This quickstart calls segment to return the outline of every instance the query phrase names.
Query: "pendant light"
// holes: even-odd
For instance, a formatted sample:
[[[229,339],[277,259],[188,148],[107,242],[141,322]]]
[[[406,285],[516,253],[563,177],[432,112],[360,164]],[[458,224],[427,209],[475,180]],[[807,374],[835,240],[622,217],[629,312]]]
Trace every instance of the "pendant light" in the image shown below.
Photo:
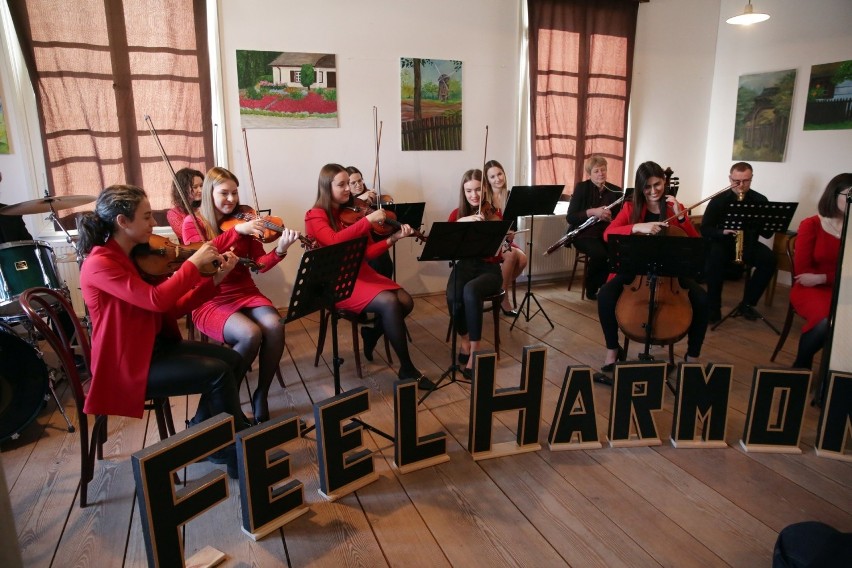
[[[742,14],[726,19],[727,24],[740,25],[749,25],[767,20],[771,17],[767,14],[758,12],[754,12],[751,0],[749,0],[747,5],[744,8]]]

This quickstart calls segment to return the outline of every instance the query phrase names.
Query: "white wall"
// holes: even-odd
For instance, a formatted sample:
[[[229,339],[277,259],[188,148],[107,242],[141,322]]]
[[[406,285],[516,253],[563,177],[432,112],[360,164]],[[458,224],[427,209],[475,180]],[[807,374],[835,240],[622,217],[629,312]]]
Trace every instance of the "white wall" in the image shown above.
[[[327,162],[359,166],[368,181],[373,178],[374,158],[372,106],[376,106],[383,125],[380,157],[382,188],[399,202],[426,201],[426,228],[434,221],[444,221],[457,203],[460,178],[465,169],[482,167],[486,124],[489,128],[488,156],[511,167],[516,137],[519,7],[518,0],[421,1],[367,0],[356,2],[309,2],[253,0],[220,0],[221,41],[230,162],[241,181],[243,199],[250,194],[238,112],[235,53],[237,49],[334,53],[337,57],[339,129],[248,130],[250,156],[260,205],[283,217],[286,225],[303,229],[304,214],[315,202],[318,171]],[[461,151],[401,152],[399,58],[412,56],[463,61],[463,139]],[[445,263],[420,263],[415,259],[422,247],[408,238],[397,245],[397,280],[412,294],[437,291],[445,288],[448,271]],[[299,257],[290,258],[280,265],[284,268],[258,278],[261,286],[277,305],[286,305]]]
[[[755,173],[753,187],[773,200],[801,202],[793,222],[794,230],[800,220],[815,213],[817,199],[831,176],[852,169],[852,130],[803,132],[804,111],[811,65],[852,59],[852,9],[849,0],[755,0],[755,10],[770,13],[770,20],[748,27],[725,24],[725,19],[742,11],[743,0],[656,0],[640,5],[635,62],[638,75],[634,82],[632,113],[633,127],[632,166],[646,159],[656,159],[681,174],[681,201],[690,202],[726,186],[731,159],[738,80],[741,75],[792,69],[798,70],[785,160],[779,163],[753,162]]]

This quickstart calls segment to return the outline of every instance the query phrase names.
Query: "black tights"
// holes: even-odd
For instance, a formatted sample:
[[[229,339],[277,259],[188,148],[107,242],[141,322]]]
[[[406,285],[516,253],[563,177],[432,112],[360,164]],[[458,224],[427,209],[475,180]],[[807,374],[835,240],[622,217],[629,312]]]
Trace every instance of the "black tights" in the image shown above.
[[[824,346],[828,330],[828,319],[824,318],[811,329],[801,335],[798,346],[798,350],[796,358],[793,364],[793,368],[802,368],[811,369],[814,357]]]
[[[244,377],[259,352],[258,385],[253,398],[253,408],[262,415],[266,414],[266,400],[270,386],[281,359],[284,348],[284,328],[280,321],[280,314],[270,305],[252,308],[246,308],[231,315],[226,322],[223,332],[223,337],[226,343],[242,356],[243,363],[237,374],[238,381]]]
[[[377,316],[373,334],[376,341],[384,334],[392,345],[400,361],[400,368],[399,375],[407,378],[420,376],[409,355],[407,337],[404,319],[413,309],[413,298],[403,289],[381,291],[367,306],[363,311],[373,313]]]

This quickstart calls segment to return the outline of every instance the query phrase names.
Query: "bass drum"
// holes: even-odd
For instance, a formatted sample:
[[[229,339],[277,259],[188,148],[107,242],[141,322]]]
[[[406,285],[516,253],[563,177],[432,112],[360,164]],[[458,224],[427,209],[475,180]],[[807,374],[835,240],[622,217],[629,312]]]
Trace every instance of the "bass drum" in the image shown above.
[[[33,347],[23,339],[9,330],[6,326],[0,326],[0,360],[4,361],[0,369],[0,444],[9,439],[17,439],[21,431],[35,419],[44,406],[49,391],[49,375],[47,367]]]

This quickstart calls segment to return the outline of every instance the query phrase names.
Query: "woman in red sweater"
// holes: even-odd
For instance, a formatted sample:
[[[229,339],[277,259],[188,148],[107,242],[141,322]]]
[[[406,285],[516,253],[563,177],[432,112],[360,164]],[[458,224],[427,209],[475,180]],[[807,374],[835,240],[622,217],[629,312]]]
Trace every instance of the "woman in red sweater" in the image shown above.
[[[269,420],[268,392],[284,350],[284,329],[278,312],[267,297],[259,291],[247,266],[239,264],[222,284],[220,293],[193,312],[193,320],[198,329],[213,339],[230,345],[243,357],[243,367],[237,377],[241,379],[259,353],[258,386],[251,397],[255,423]],[[288,247],[299,238],[298,232],[288,229],[284,230],[274,249],[267,253],[257,237],[263,235],[263,221],[257,220],[240,223],[224,232],[218,228],[224,218],[235,211],[239,205],[238,181],[235,175],[226,169],[215,167],[206,174],[203,186],[199,216],[188,216],[184,219],[183,234],[185,244],[210,239],[219,251],[233,251],[238,257],[252,259],[260,268],[260,272],[267,272],[286,256]],[[195,222],[196,218],[204,235],[199,235]]]
[[[434,388],[434,383],[422,374],[412,362],[409,354],[404,319],[413,309],[413,298],[394,281],[377,273],[368,263],[385,252],[400,239],[413,235],[409,225],[402,225],[400,230],[377,242],[369,239],[365,255],[351,297],[337,304],[337,308],[358,313],[369,312],[377,315],[375,328],[361,327],[364,355],[368,360],[372,360],[373,351],[381,336],[385,334],[400,360],[400,367],[398,375],[401,380],[416,379],[419,388],[427,390]],[[332,245],[370,235],[371,223],[385,220],[385,210],[378,209],[346,228],[342,226],[340,219],[341,207],[351,206],[354,200],[349,187],[349,175],[345,168],[337,164],[325,164],[319,174],[317,197],[314,207],[307,212],[305,218],[305,231],[308,236],[314,238],[320,246]]]
[[[797,314],[806,318],[799,343],[797,355],[793,367],[811,369],[814,356],[824,345],[828,329],[828,319],[835,278],[837,262],[840,250],[840,237],[849,193],[852,188],[852,173],[844,173],[836,176],[828,183],[818,204],[818,215],[804,219],[799,226],[794,256],[795,281],[790,293],[790,301]]]

